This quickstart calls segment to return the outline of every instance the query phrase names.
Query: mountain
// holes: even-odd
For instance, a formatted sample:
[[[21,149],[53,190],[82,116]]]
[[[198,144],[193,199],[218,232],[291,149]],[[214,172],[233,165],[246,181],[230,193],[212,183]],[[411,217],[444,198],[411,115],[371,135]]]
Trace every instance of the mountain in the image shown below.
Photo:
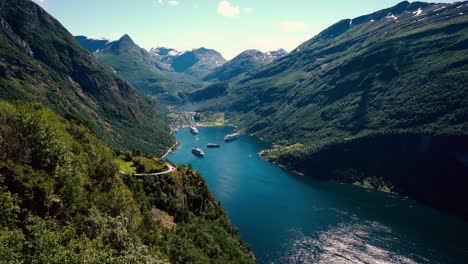
[[[126,34],[116,41],[107,41],[104,39],[81,36],[75,36],[75,39],[84,47],[93,53],[100,62],[109,66],[111,70],[120,75],[144,94],[153,95],[157,96],[160,101],[171,104],[177,104],[184,100],[179,95],[188,92],[204,88],[206,84],[203,78],[216,68],[224,64],[226,61],[219,52],[211,49],[201,48],[180,52],[174,49],[165,47],[153,48],[148,52],[148,51],[140,47]]]
[[[210,99],[198,104],[199,110],[226,111],[230,121],[244,130],[276,143],[279,147],[264,153],[265,157],[296,171],[329,179],[339,179],[355,183],[362,182],[374,182],[376,186],[386,183],[393,191],[407,195],[438,208],[449,211],[468,218],[468,211],[459,202],[468,199],[465,189],[467,172],[468,102],[468,47],[468,1],[455,3],[439,4],[403,2],[393,7],[353,19],[346,19],[338,22],[298,47],[289,54],[230,83],[226,92],[218,93],[221,97]],[[401,164],[401,157],[408,159]]]
[[[153,48],[149,52],[139,46],[133,41],[129,35],[125,34],[119,40],[107,43],[105,46],[101,46],[95,50],[94,54],[98,61],[109,66],[111,70],[120,75],[144,94],[155,95],[162,101],[168,103],[176,103],[180,100],[177,93],[203,88],[205,84],[201,80],[197,73],[203,75],[214,67],[212,61],[220,54],[211,50],[203,51],[195,50],[187,53],[192,54],[196,54],[190,61],[190,65],[183,65],[188,62],[186,52],[179,52],[173,49],[167,48]],[[99,44],[93,38],[77,36],[75,38],[86,48],[92,50]],[[180,71],[181,67],[188,67],[187,71]]]
[[[273,57],[273,59],[276,59],[284,56],[288,54],[289,53],[285,50],[283,49],[279,49],[277,50],[266,52],[267,55]]]
[[[144,49],[139,47],[128,35],[124,35],[118,40],[111,43],[106,47],[94,53],[97,59],[102,63],[111,67],[116,72],[142,92],[146,94],[154,95],[166,92],[171,86],[169,75],[171,70],[166,65],[155,59]]]
[[[250,72],[262,66],[266,65],[270,63],[274,60],[284,56],[288,53],[283,49],[277,50],[264,53],[260,51],[256,50],[248,50],[243,52],[234,58],[223,65],[217,68],[210,74],[203,79],[206,81],[227,81],[240,75],[245,73]]]
[[[186,75],[194,77],[201,80],[205,76],[214,69],[224,64],[226,61],[220,53],[212,49],[207,49],[202,47],[202,48],[195,49],[188,51],[179,52],[173,49],[167,48],[154,48],[150,50],[151,54],[172,67],[173,70],[179,73],[183,73]]]
[[[171,58],[175,56],[178,56],[181,52],[171,48],[161,47],[157,47],[159,48],[154,48],[150,49],[149,53],[161,61],[167,64],[170,64]]]
[[[84,47],[89,51],[93,53],[100,50],[105,48],[112,43],[112,41],[108,39],[104,38],[99,38],[83,36],[75,36],[75,38],[78,42],[78,43]]]
[[[226,61],[220,53],[214,50],[210,49],[203,48],[199,48],[191,51],[187,51],[173,57],[171,65],[176,72],[183,72],[187,74],[201,78],[210,72],[211,70],[224,64]]]
[[[180,52],[172,48],[163,47],[160,47],[156,48],[152,48],[150,51],[150,53],[156,56],[164,57],[167,56],[175,56],[179,54]]]
[[[143,160],[147,163],[160,164],[152,158],[140,157],[116,149],[112,150],[97,138],[91,130],[76,120],[67,120],[38,104],[8,103],[0,100],[0,254],[2,263],[256,263],[253,254],[240,238],[221,205],[214,197],[202,176],[190,167],[180,166],[174,171],[154,177],[140,177],[119,172],[118,162],[129,166]]]
[[[61,115],[79,119],[89,124],[98,136],[114,146],[129,149],[138,149],[149,153],[162,154],[173,142],[166,119],[165,114],[154,100],[142,95],[109,68],[98,63],[92,54],[78,44],[71,34],[56,20],[33,2],[25,0],[0,0],[0,74],[0,99],[30,101],[43,103]]]

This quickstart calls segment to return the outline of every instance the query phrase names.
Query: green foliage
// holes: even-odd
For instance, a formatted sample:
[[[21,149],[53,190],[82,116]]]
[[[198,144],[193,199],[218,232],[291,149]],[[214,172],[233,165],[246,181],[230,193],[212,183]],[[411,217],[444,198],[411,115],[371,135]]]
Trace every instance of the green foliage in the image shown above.
[[[130,161],[126,161],[125,158],[125,157],[118,156],[120,157],[115,158],[114,160],[119,166],[120,171],[122,171],[127,174],[131,174],[136,173],[135,166],[134,162],[130,159]]]
[[[250,251],[243,243],[230,223],[223,209],[214,199],[202,177],[190,169],[179,167],[178,171],[168,175],[138,179],[131,175],[120,175],[114,154],[119,155],[121,162],[125,159],[134,160],[150,171],[159,163],[152,158],[132,157],[130,153],[118,150],[114,151],[97,139],[95,134],[82,123],[65,120],[39,104],[8,103],[0,101],[0,260],[9,263],[179,263],[189,259],[196,263],[230,263],[253,263],[254,259]],[[156,208],[176,217],[173,229],[166,228],[152,211]],[[197,239],[190,233],[197,229]],[[180,243],[185,247],[172,248]]]
[[[468,106],[466,101],[468,90],[466,84],[468,52],[466,42],[468,31],[467,6],[457,3],[438,11],[436,5],[416,2],[412,4],[405,2],[402,6],[354,19],[340,22],[303,44],[288,55],[232,83],[226,96],[200,104],[200,110],[226,110],[230,122],[242,127],[249,133],[255,133],[263,138],[284,146],[302,143],[305,150],[350,138],[364,136],[370,133],[395,133],[408,132],[426,134],[468,134],[467,118]],[[424,7],[424,19],[416,18],[411,12]],[[397,21],[384,18],[390,12],[399,17]]]
[[[411,133],[437,135],[468,135],[468,125],[466,115],[468,111],[467,97],[468,53],[466,42],[468,34],[467,6],[457,2],[439,11],[437,5],[417,2],[413,3],[404,2],[398,6],[354,19],[341,21],[305,43],[286,56],[232,83],[227,95],[215,100],[208,100],[198,105],[200,110],[225,110],[229,121],[256,135],[282,146],[294,146],[269,152],[274,160],[281,160],[281,156],[295,151],[298,155],[313,155],[315,150],[327,145],[376,133],[385,134]],[[419,8],[424,8],[424,14],[420,19],[411,13]],[[398,20],[385,19],[388,12],[398,16]],[[297,147],[297,142],[304,146]]]
[[[140,157],[136,157],[132,160],[134,160],[137,173],[151,173],[160,172],[164,170],[165,170],[165,163],[159,160],[153,159],[154,158]]]
[[[134,43],[129,36],[125,35],[120,39],[112,43],[103,49],[94,54],[98,60],[105,65],[109,66],[130,83],[143,93],[151,95],[157,95],[169,92],[175,92],[181,90],[189,90],[198,88],[203,86],[201,82],[195,78],[175,72],[168,66]]]
[[[190,168],[179,167],[177,175],[162,175],[157,178],[144,177],[142,184],[148,196],[150,206],[165,210],[171,215],[175,216],[177,227],[174,233],[167,233],[165,237],[168,244],[166,251],[173,263],[254,263],[250,250],[237,235],[237,231],[230,223],[227,216],[219,202],[216,202],[205,181],[198,173]]]
[[[441,209],[450,211],[467,218],[467,210],[458,204],[466,194],[459,186],[466,186],[466,162],[456,157],[465,150],[453,151],[458,146],[464,146],[468,135],[468,41],[468,6],[463,2],[441,5],[419,2],[410,3],[406,1],[394,7],[356,18],[342,20],[301,45],[289,54],[255,71],[229,83],[228,95],[198,103],[199,111],[224,111],[230,123],[238,125],[241,129],[272,142],[279,147],[263,152],[263,156],[290,169],[319,178],[361,183],[379,189],[391,189]],[[438,140],[447,142],[446,148],[434,149],[430,152],[420,151],[421,146],[432,145]],[[433,140],[428,143],[420,142],[427,135]],[[398,19],[387,19],[388,14],[395,15]],[[414,15],[420,8],[424,12],[419,16]]]
[[[285,55],[286,51],[282,50],[276,51],[273,57],[271,53],[269,54],[256,50],[246,50],[234,58],[223,65],[217,68],[211,73],[204,78],[204,80],[209,80],[228,81],[239,76],[243,74],[251,72],[257,69],[270,63],[275,59],[284,55]]]
[[[0,230],[0,259],[2,263],[23,263],[23,252],[22,252],[25,242],[25,238],[23,234],[21,229],[10,229],[2,227]]]
[[[108,68],[98,63],[94,57],[77,43],[69,32],[57,21],[36,4],[28,0],[4,0],[0,12],[0,20],[3,21],[0,33],[0,99],[40,102],[52,108],[55,112],[72,120],[81,120],[93,129],[99,137],[114,146],[130,150],[139,149],[154,155],[164,153],[173,142],[164,110],[160,109],[155,100],[142,95]]]

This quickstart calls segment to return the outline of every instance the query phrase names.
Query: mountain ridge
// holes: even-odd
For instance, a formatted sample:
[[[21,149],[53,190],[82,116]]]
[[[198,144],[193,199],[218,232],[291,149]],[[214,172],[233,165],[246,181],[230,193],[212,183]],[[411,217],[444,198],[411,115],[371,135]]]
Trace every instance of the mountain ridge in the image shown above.
[[[155,101],[142,95],[129,85],[119,76],[113,73],[109,68],[98,63],[93,56],[78,44],[70,33],[56,20],[36,4],[25,0],[16,1],[2,0],[1,4],[0,17],[2,27],[0,31],[0,45],[3,49],[0,53],[0,98],[10,100],[20,100],[41,102],[63,116],[68,115],[78,117],[84,122],[88,122],[98,135],[112,145],[128,149],[140,149],[149,153],[158,154],[162,153],[172,144],[173,140],[169,134],[169,130],[165,116]],[[151,134],[159,137],[146,138]]]
[[[429,173],[426,180],[418,183],[422,187],[416,190],[414,183],[410,184],[411,179],[424,179],[425,168],[419,166],[397,171],[404,176],[402,180],[385,172],[399,167],[396,159],[382,163],[380,174],[369,166],[345,163],[356,158],[347,154],[355,151],[357,147],[370,151],[376,159],[385,154],[364,144],[387,142],[390,137],[396,147],[392,153],[396,156],[406,156],[405,151],[412,152],[412,164],[422,164],[418,159],[425,161],[432,171],[452,171],[449,163],[464,168],[463,159],[458,159],[456,155],[468,155],[450,144],[444,151],[443,163],[437,164],[431,162],[437,154],[437,148],[427,147],[428,153],[418,153],[416,141],[422,146],[444,141],[454,144],[450,137],[460,136],[457,141],[463,145],[468,136],[467,99],[468,53],[468,1],[448,4],[411,3],[403,2],[393,7],[353,19],[342,20],[299,46],[287,55],[275,61],[221,87],[222,93],[210,92],[219,97],[195,103],[198,111],[224,111],[228,120],[249,134],[253,134],[275,143],[278,147],[264,153],[264,157],[290,169],[313,175],[314,168],[307,166],[332,153],[341,153],[341,159],[323,164],[322,170],[328,179],[337,179],[353,182],[375,177],[394,184],[395,191],[468,219],[466,208],[452,206],[458,202],[455,197],[468,198],[455,186],[464,184],[461,170],[450,175],[450,183],[442,187],[440,175]],[[437,185],[441,186],[437,194],[426,190],[437,190]],[[333,170],[340,167],[341,171]]]
[[[199,48],[188,51],[179,52],[171,48],[154,48],[149,51],[137,45],[127,33],[118,40],[100,46],[101,40],[95,40],[85,37],[74,37],[85,47],[91,51],[95,49],[93,53],[100,62],[111,67],[111,69],[120,75],[142,92],[150,95],[157,96],[161,101],[173,103],[171,97],[175,98],[175,102],[182,99],[178,97],[178,93],[203,88],[205,85],[202,78],[212,70],[225,62],[225,60],[219,52],[211,49]]]
[[[284,49],[280,49],[273,51],[263,52],[254,49],[250,49],[243,52],[219,67],[213,70],[213,72],[208,75],[203,79],[206,81],[228,81],[245,73],[247,73],[257,69],[270,63],[276,59],[280,58],[286,55],[287,53]]]

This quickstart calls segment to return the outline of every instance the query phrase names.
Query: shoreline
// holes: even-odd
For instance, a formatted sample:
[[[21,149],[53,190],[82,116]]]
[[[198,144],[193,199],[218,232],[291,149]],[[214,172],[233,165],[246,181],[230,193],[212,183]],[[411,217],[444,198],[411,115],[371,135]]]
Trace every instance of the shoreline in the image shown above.
[[[161,160],[163,160],[168,156],[174,152],[178,147],[179,145],[180,147],[180,143],[176,140],[175,144],[170,148],[169,149],[161,158]]]

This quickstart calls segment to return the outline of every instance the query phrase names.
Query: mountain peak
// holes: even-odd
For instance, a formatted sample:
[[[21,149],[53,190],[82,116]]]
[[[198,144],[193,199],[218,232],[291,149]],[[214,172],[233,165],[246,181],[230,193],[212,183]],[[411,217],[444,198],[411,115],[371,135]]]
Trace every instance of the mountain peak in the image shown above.
[[[163,57],[170,56],[175,56],[181,53],[175,49],[166,47],[155,47],[157,48],[152,48],[150,49],[150,53],[155,56]]]
[[[130,43],[135,44],[134,42],[128,34],[124,34],[119,40],[119,42],[126,42]]]
[[[128,34],[125,34],[118,40],[114,42],[110,43],[110,44],[105,50],[99,51],[102,52],[110,52],[108,51],[115,52],[123,52],[135,49],[140,49],[140,47],[136,44],[135,43]]]
[[[276,58],[282,57],[286,55],[287,54],[289,53],[284,49],[282,48],[279,49],[267,52],[268,55],[273,57]]]

